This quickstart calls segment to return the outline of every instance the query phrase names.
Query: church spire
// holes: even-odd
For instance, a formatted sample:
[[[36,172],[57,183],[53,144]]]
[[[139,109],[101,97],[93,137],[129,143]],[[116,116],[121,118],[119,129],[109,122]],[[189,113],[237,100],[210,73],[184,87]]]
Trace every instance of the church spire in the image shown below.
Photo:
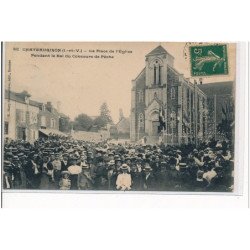
[[[149,53],[145,56],[148,56],[156,55],[163,54],[167,54],[168,52],[160,45],[154,49]]]

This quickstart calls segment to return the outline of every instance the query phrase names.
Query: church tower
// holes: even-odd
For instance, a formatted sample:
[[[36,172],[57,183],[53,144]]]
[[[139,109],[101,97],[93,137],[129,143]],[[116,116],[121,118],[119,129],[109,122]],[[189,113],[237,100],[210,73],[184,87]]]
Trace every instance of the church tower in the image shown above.
[[[160,45],[145,56],[145,67],[135,80],[132,81],[133,85],[132,91],[131,110],[131,141],[137,141],[145,136],[154,140],[158,140],[159,124],[159,111],[166,109],[167,102],[167,98],[168,66],[173,67],[174,57],[167,52],[161,45]]]
[[[153,87],[162,86],[167,84],[167,67],[168,65],[172,67],[173,67],[174,59],[161,45],[160,45],[146,55],[146,86],[149,87]]]
[[[145,77],[145,119],[145,134],[151,139],[153,144],[158,141],[159,129],[159,112],[167,112],[167,93],[168,71],[168,66],[173,67],[174,57],[172,56],[160,45],[146,55],[145,64],[145,70],[146,68]]]
[[[198,130],[202,136],[205,124],[202,113],[206,102],[204,93],[197,88],[193,84],[174,68],[174,57],[167,52],[161,45],[160,45],[145,56],[145,66],[136,78],[132,81],[131,102],[131,116],[130,133],[131,141],[137,141],[147,137],[147,143],[152,144],[158,143],[161,139],[164,143],[174,144],[186,143],[194,138]]]

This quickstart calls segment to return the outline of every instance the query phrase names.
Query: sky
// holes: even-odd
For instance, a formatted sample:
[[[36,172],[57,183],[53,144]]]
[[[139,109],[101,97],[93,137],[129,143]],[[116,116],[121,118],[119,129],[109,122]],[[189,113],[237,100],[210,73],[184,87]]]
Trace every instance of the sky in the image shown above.
[[[5,55],[6,61],[5,69],[7,74],[9,59],[11,62],[11,90],[19,92],[26,90],[31,94],[31,99],[43,102],[51,101],[56,108],[60,102],[60,111],[73,119],[79,114],[83,113],[93,116],[97,116],[102,103],[107,102],[109,108],[114,122],[117,122],[119,118],[119,108],[123,110],[124,115],[128,117],[130,112],[132,80],[136,78],[137,76],[145,66],[145,55],[159,45],[163,46],[175,59],[174,64],[175,68],[186,77],[190,77],[189,59],[184,56],[185,52],[189,51],[186,43],[180,43],[172,42],[168,43],[162,42],[118,42],[114,43],[100,42],[79,42],[75,43],[69,42],[33,42],[33,43],[21,42],[17,43],[6,43]],[[204,83],[209,82],[235,80],[235,44],[228,44],[229,58],[229,75],[205,78],[202,79]],[[35,48],[64,49],[66,52],[31,52],[26,50],[30,48]],[[35,57],[30,55],[50,55],[50,57]],[[100,56],[98,58],[86,58],[86,56]],[[56,56],[63,55],[63,57],[51,57],[52,54]],[[104,56],[112,56],[115,58],[108,58]],[[5,80],[5,87],[7,87],[7,80]],[[121,49],[125,53],[120,53]],[[75,56],[85,56],[80,58]]]

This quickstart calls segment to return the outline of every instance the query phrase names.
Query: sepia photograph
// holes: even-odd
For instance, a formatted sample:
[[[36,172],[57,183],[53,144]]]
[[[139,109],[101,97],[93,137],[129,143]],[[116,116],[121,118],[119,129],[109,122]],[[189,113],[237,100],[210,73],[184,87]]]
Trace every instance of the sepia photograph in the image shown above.
[[[175,42],[7,42],[3,44],[4,50],[4,75],[2,103],[3,107],[3,135],[2,139],[3,153],[2,176],[3,192],[20,190],[61,191],[77,191],[176,192],[222,192],[233,193],[235,184],[234,176],[235,164],[235,109],[236,71],[236,43]]]

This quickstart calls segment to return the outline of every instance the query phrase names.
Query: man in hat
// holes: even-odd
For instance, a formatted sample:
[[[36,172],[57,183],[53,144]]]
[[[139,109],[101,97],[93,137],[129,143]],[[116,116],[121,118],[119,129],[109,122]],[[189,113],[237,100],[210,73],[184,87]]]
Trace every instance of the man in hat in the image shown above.
[[[142,190],[143,183],[142,179],[143,173],[143,167],[141,163],[141,158],[137,158],[136,161],[136,163],[131,165],[131,168],[130,172],[132,180],[132,186],[133,190]]]
[[[61,163],[61,171],[66,171],[68,169],[69,165],[69,163],[68,158],[69,158],[67,153],[65,153],[61,156],[63,157]]]
[[[96,172],[97,168],[95,163],[94,162],[94,157],[92,155],[88,155],[87,160],[87,164],[90,170],[90,174],[92,179],[94,180],[96,176]]]
[[[93,189],[93,185],[94,181],[91,177],[90,172],[90,170],[87,164],[86,163],[82,163],[81,165],[82,169],[81,173],[79,173],[78,178],[78,189],[81,190],[89,190]]]
[[[221,161],[216,161],[215,164],[214,171],[216,172],[216,176],[211,180],[211,184],[210,185],[213,190],[220,191],[224,192],[231,191],[229,188],[231,185],[231,171],[228,171],[229,163],[229,162],[223,160]]]
[[[96,171],[95,183],[95,187],[100,190],[103,190],[107,188],[107,181],[108,183],[107,176],[107,169],[108,169],[106,165],[108,163],[104,162],[104,161],[103,157],[99,157],[96,166],[97,166]]]
[[[159,170],[156,174],[155,172],[156,186],[157,190],[166,191],[168,189],[169,181],[169,172],[167,168],[167,162],[165,161],[161,161],[160,166],[160,172]]]
[[[116,161],[112,160],[108,163],[107,178],[108,182],[107,189],[110,190],[115,190],[117,176],[117,172],[115,166],[115,162]]]
[[[110,152],[108,155],[110,161],[113,160],[114,160],[114,156],[113,152]]]
[[[122,166],[122,161],[119,155],[117,158],[116,156],[115,163],[115,167],[117,172],[121,171],[120,170],[121,164]]]
[[[10,152],[6,152],[4,155],[6,161],[7,161],[11,162],[13,157],[13,154]]]
[[[136,166],[137,172],[142,173],[143,170],[142,159],[143,158],[137,157],[136,162]]]
[[[204,163],[202,160],[201,155],[200,157],[199,153],[197,149],[194,149],[193,152],[193,158],[196,164],[199,168],[203,167]]]
[[[143,189],[146,190],[154,190],[155,188],[155,177],[153,176],[152,169],[149,164],[148,162],[147,162],[144,168],[143,181]]]
[[[116,185],[117,190],[125,191],[126,190],[130,190],[131,188],[132,181],[131,180],[131,176],[132,175],[128,174],[128,165],[126,164],[122,164],[121,168],[120,168],[122,172],[123,173],[121,173],[117,176]]]
[[[174,191],[180,191],[181,186],[182,182],[182,179],[181,179],[185,173],[187,169],[187,165],[182,158],[182,163],[181,161],[178,165],[174,165],[170,164],[169,167],[169,190]],[[193,163],[195,167],[194,173],[195,171],[194,175],[196,175],[197,168],[194,162],[193,156],[192,158]]]
[[[59,183],[61,176],[62,162],[61,162],[59,153],[57,153],[59,152],[55,153],[55,158],[52,162],[53,170],[54,179],[56,187],[59,187]]]
[[[44,152],[43,155],[42,160],[40,163],[40,180],[39,189],[47,190],[54,189],[55,189],[53,173],[53,166],[51,162],[50,161],[48,153]]]
[[[12,177],[12,165],[10,161],[4,161],[3,174],[3,188],[6,189],[11,189],[13,188]]]
[[[26,161],[26,157],[23,153],[19,153],[18,155],[20,166],[19,164],[20,168],[21,184],[19,188],[22,189],[26,189],[27,187],[27,179],[25,171],[25,167],[27,162]]]
[[[158,172],[159,170],[160,172],[160,159],[158,155],[154,157],[153,155],[152,160],[151,166],[154,173]]]
[[[50,149],[50,160],[52,163],[55,159],[55,152],[54,154],[53,149]]]
[[[20,189],[21,187],[22,182],[21,175],[21,168],[19,160],[19,158],[17,155],[13,157],[13,169],[12,167],[13,173],[13,188],[16,189]]]
[[[32,189],[36,189],[39,187],[40,177],[40,167],[36,161],[35,158],[36,160],[35,152],[33,151],[31,151],[28,155],[27,165],[26,166],[25,171],[27,179],[27,188]]]
[[[179,179],[178,177],[179,181],[178,186],[179,190],[185,191],[189,189],[190,189],[190,176],[191,176],[188,170],[188,167],[185,161],[187,160],[183,158],[181,162],[179,164],[178,169],[179,175]]]

